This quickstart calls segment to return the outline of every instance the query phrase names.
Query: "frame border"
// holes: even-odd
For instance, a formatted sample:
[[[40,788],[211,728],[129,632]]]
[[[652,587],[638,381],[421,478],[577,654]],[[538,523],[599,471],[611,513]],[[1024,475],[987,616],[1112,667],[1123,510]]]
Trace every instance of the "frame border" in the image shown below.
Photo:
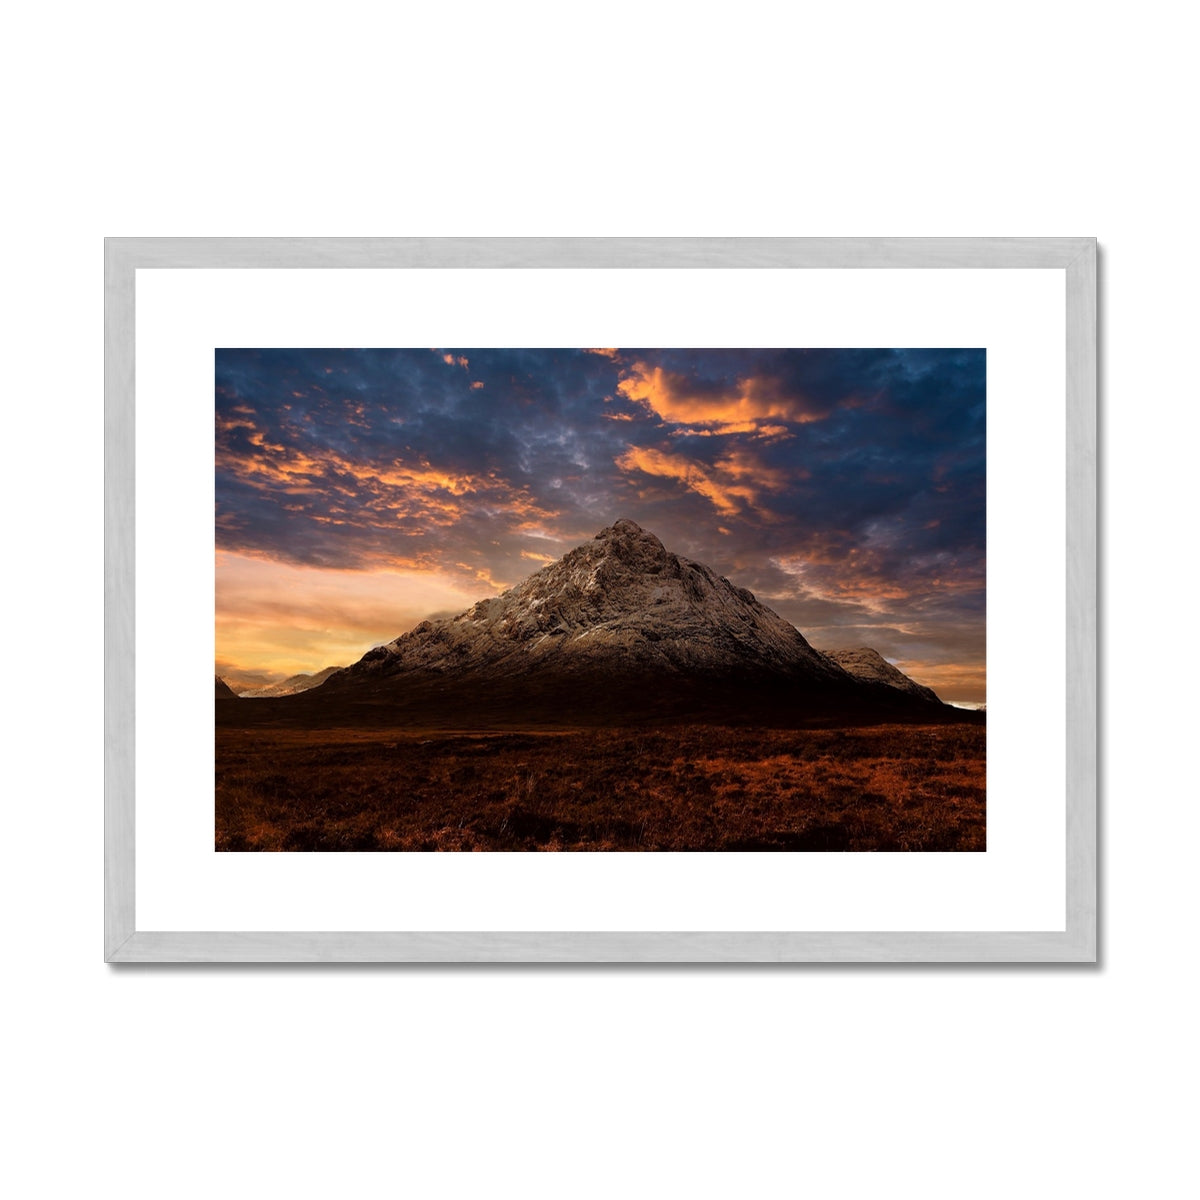
[[[1095,238],[106,238],[104,248],[104,959],[111,963],[213,962],[834,963],[1097,963],[1097,242]],[[137,931],[135,897],[135,342],[136,270],[160,268],[380,268],[511,268],[1058,269],[1064,272],[1066,341],[1066,927],[1064,931],[950,932],[158,932]]]

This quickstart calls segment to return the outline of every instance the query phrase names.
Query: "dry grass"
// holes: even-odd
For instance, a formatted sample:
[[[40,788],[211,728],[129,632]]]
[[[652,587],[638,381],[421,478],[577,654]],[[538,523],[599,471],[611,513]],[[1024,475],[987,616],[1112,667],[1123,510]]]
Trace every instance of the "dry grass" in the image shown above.
[[[638,850],[981,851],[985,849],[985,727],[977,725],[929,725],[799,731],[753,730],[708,726],[671,729],[507,733],[218,728],[216,770],[216,849],[230,851]]]

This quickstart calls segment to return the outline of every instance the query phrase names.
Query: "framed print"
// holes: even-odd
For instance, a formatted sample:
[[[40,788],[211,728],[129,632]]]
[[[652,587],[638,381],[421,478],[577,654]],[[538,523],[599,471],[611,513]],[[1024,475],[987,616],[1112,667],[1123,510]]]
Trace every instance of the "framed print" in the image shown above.
[[[105,955],[106,961],[819,962],[1094,962],[1096,958],[1096,241],[1089,239],[107,239],[105,247],[106,454]]]

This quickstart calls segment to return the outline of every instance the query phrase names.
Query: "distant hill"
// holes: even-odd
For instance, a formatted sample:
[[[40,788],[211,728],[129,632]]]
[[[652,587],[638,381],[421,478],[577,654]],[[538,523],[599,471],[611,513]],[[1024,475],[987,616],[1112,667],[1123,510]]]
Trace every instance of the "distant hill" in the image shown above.
[[[238,699],[237,693],[232,690],[223,678],[219,676],[215,676],[215,698],[218,700],[227,700]]]
[[[850,649],[823,650],[825,656],[835,662],[855,678],[888,686],[904,693],[937,703],[942,703],[932,689],[919,684],[886,660],[876,651],[868,647]]]
[[[241,698],[257,698],[287,696],[306,691],[319,686],[341,668],[334,666],[330,666],[315,674],[297,674],[276,684],[250,689],[242,690],[237,693]]]

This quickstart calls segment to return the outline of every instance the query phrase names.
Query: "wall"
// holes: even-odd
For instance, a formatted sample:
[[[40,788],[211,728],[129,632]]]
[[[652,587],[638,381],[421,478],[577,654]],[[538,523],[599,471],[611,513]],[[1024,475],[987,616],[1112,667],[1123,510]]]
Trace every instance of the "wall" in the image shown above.
[[[1196,828],[1193,774],[1181,764],[1190,733],[1191,563],[1196,388],[1187,367],[1194,324],[1194,82],[1179,5],[1144,3],[1133,13],[1040,4],[779,7],[751,2],[729,10],[619,3],[584,11],[551,5],[266,5],[26,7],[7,17],[6,270],[9,706],[19,723],[9,742],[8,1029],[9,1151],[13,1195],[331,1195],[873,1195],[903,1191],[932,1197],[1175,1194],[1181,1187],[1195,1053],[1190,962],[1182,931]],[[176,234],[1096,234],[1102,242],[1103,630],[1103,963],[1100,969],[418,970],[107,969],[100,961],[101,236]]]

